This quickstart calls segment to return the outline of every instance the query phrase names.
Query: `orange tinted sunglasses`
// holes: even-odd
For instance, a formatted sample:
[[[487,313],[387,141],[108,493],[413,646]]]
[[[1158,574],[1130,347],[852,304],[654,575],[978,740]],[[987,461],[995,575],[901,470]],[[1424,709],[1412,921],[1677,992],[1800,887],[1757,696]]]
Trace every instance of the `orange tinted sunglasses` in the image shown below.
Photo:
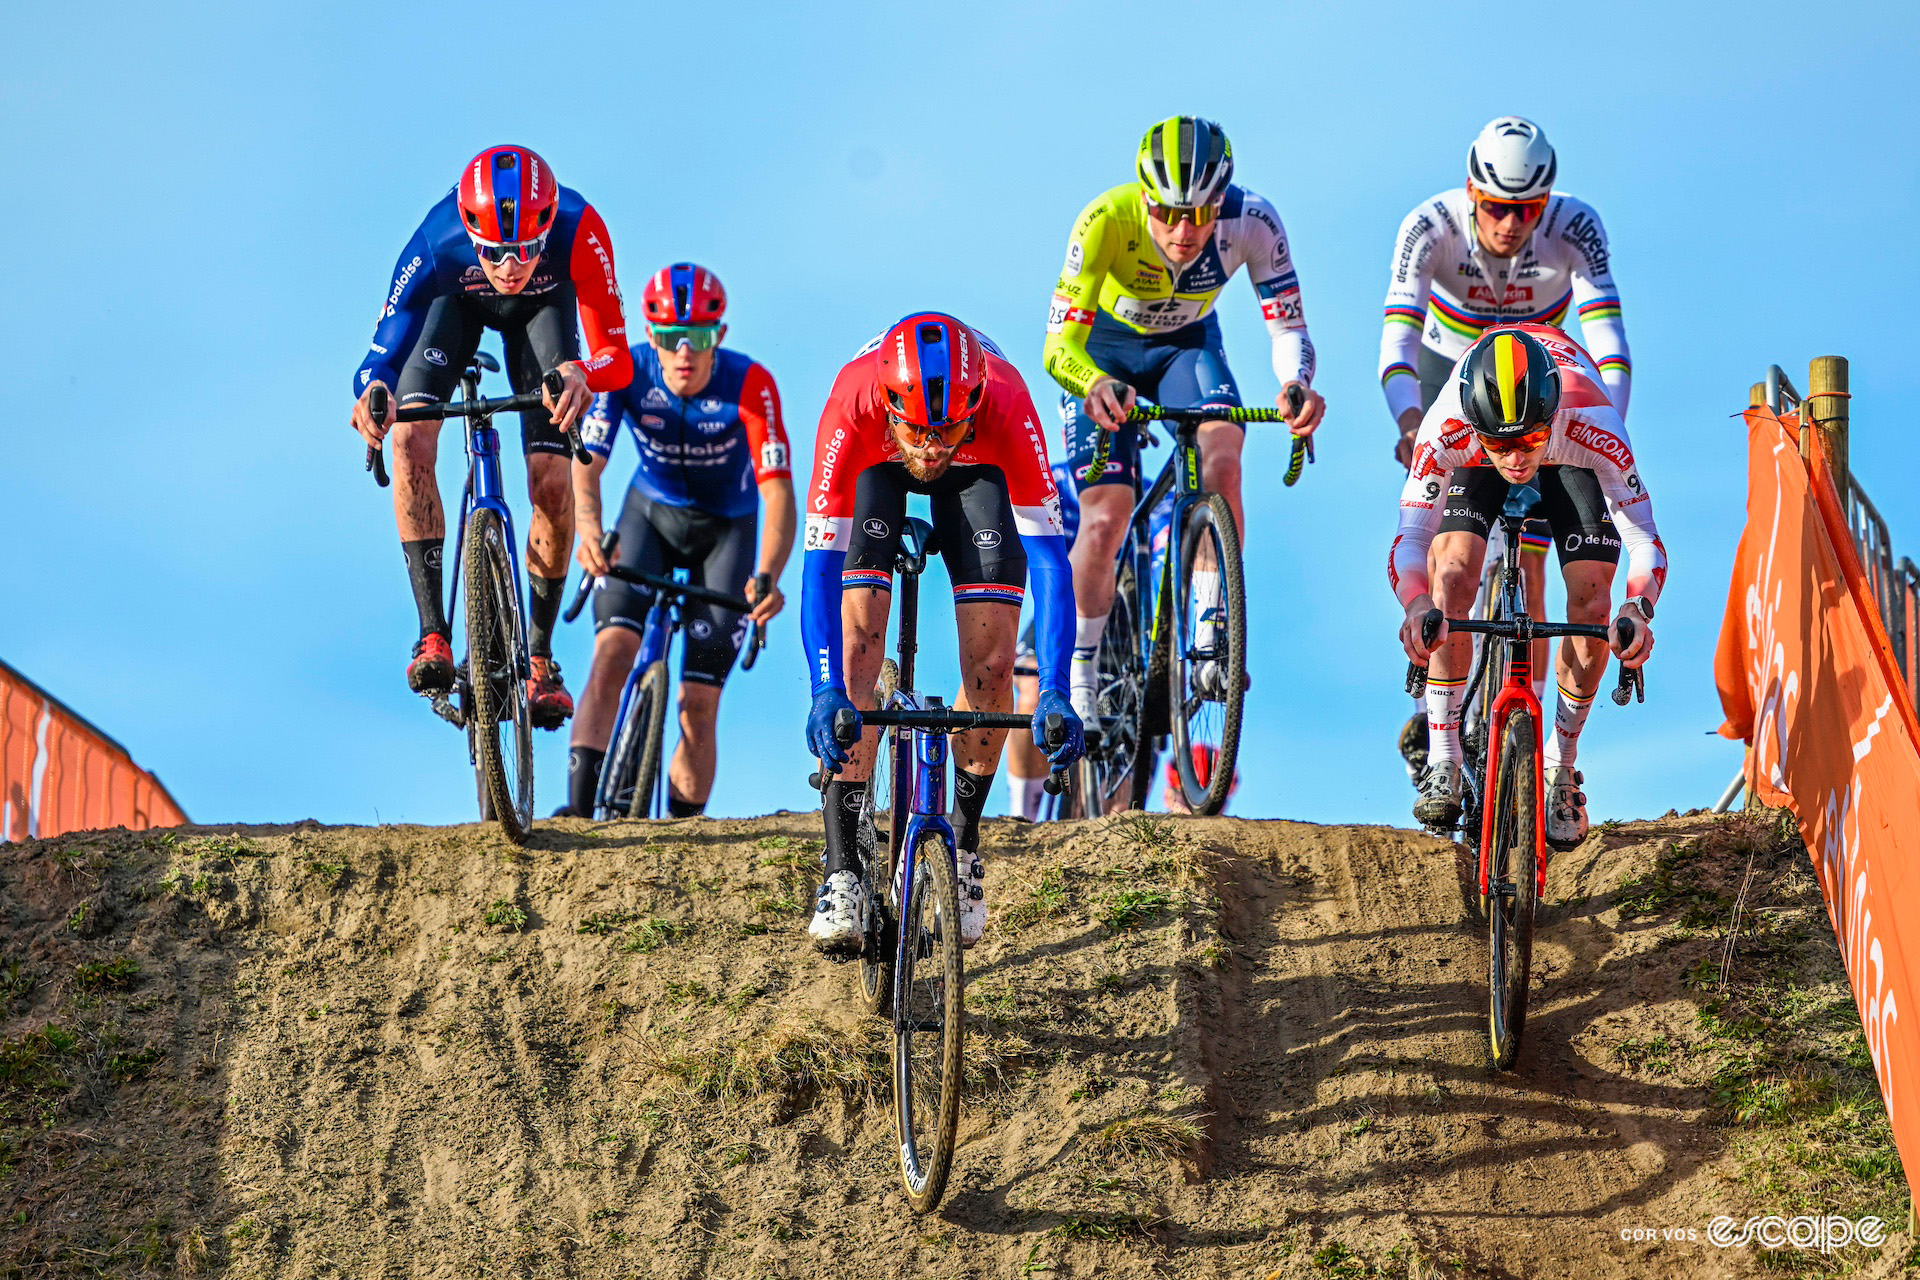
[[[1478,194],[1476,188],[1476,202],[1478,208],[1497,222],[1515,214],[1525,221],[1532,221],[1543,213],[1551,197],[1541,197],[1533,200],[1517,201],[1500,200]]]
[[[1545,444],[1551,439],[1552,429],[1550,424],[1535,429],[1519,437],[1497,438],[1475,433],[1484,450],[1490,454],[1508,455],[1528,452]]]
[[[958,448],[973,431],[972,416],[940,424],[926,426],[910,423],[897,415],[888,413],[890,423],[910,440],[920,447],[926,447],[936,439],[949,448]]]

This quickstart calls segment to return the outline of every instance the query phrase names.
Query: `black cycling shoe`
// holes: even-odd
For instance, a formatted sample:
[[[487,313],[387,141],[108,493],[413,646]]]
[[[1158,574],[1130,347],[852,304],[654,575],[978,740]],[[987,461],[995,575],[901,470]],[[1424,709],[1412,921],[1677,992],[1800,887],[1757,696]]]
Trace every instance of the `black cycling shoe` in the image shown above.
[[[1410,780],[1417,784],[1426,769],[1429,753],[1429,732],[1427,715],[1424,710],[1409,718],[1400,733],[1398,748],[1408,768]]]

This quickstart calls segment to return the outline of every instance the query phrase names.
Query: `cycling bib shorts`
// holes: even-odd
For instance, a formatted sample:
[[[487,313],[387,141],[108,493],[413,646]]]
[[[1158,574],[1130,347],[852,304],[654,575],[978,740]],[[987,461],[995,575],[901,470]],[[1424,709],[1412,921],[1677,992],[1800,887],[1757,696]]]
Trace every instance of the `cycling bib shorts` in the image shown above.
[[[401,408],[446,402],[453,395],[461,374],[477,351],[487,329],[500,331],[505,345],[505,369],[515,394],[539,390],[545,372],[564,362],[578,359],[576,304],[571,284],[539,297],[445,295],[429,302],[421,331],[401,370],[396,393]],[[544,406],[519,412],[523,452],[567,455],[570,449],[565,436]]]
[[[1140,334],[1114,321],[1102,311],[1094,319],[1086,347],[1101,369],[1131,386],[1139,396],[1167,408],[1239,408],[1242,403],[1226,358],[1217,315],[1209,314],[1204,320],[1164,334]],[[1063,392],[1061,406],[1066,447],[1077,490],[1100,484],[1138,484],[1140,477],[1138,430],[1127,426],[1113,434],[1105,471],[1096,481],[1087,479],[1101,436],[1107,434],[1086,411],[1084,400]]]
[[[909,493],[924,493],[931,499],[934,549],[943,557],[958,604],[978,600],[1004,602],[1018,609],[1024,594],[1028,563],[1016,526],[1005,474],[997,466],[955,466],[931,483],[914,479],[901,462],[888,462],[867,468],[856,481],[854,514],[842,580],[844,587],[870,586],[889,590]]]
[[[617,561],[623,568],[665,577],[677,568],[687,568],[692,582],[727,594],[742,594],[754,571],[758,514],[722,517],[694,508],[655,503],[638,490],[629,489],[617,527],[619,538]],[[684,602],[681,680],[723,686],[750,628],[746,616],[700,601]],[[650,589],[607,577],[594,591],[596,630],[619,625],[642,635],[655,594]]]

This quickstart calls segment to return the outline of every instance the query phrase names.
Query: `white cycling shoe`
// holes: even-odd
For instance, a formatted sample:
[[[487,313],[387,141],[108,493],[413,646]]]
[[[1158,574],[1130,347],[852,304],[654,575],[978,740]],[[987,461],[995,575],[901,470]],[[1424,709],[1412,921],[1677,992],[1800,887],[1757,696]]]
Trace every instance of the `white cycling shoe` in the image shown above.
[[[1429,827],[1448,827],[1459,820],[1462,810],[1462,771],[1459,762],[1443,761],[1432,764],[1421,777],[1418,798],[1413,808],[1414,819]]]
[[[1096,731],[1100,724],[1098,705],[1098,692],[1093,686],[1077,685],[1070,686],[1069,701],[1073,710],[1083,723],[1085,731],[1090,733]]]
[[[818,889],[815,910],[808,929],[808,934],[816,950],[828,955],[841,957],[858,955],[863,945],[863,926],[867,907],[865,886],[852,870],[840,870],[830,874]]]
[[[959,850],[956,856],[956,881],[959,904],[959,918],[962,947],[970,948],[977,944],[984,935],[989,913],[984,901],[984,866],[978,854]]]
[[[1554,766],[1546,770],[1547,806],[1545,829],[1547,841],[1557,849],[1563,851],[1573,848],[1583,841],[1589,830],[1589,822],[1585,807],[1586,797],[1580,789],[1584,775],[1571,766]]]

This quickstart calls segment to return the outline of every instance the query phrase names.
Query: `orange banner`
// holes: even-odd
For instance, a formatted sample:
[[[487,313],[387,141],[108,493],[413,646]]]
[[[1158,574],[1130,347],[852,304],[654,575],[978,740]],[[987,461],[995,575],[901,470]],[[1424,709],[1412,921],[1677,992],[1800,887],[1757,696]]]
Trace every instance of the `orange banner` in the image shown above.
[[[1799,456],[1797,419],[1749,410],[1749,510],[1734,569],[1714,669],[1727,722],[1720,733],[1750,743],[1748,782],[1759,799],[1794,812],[1839,939],[1898,1147],[1911,1182],[1920,1172],[1920,1008],[1903,938],[1920,930],[1920,729],[1851,538],[1836,487],[1818,448],[1811,466]]]
[[[155,777],[135,765],[126,750],[10,667],[0,662],[0,839],[15,840],[118,826],[139,829],[186,824],[187,817]]]

